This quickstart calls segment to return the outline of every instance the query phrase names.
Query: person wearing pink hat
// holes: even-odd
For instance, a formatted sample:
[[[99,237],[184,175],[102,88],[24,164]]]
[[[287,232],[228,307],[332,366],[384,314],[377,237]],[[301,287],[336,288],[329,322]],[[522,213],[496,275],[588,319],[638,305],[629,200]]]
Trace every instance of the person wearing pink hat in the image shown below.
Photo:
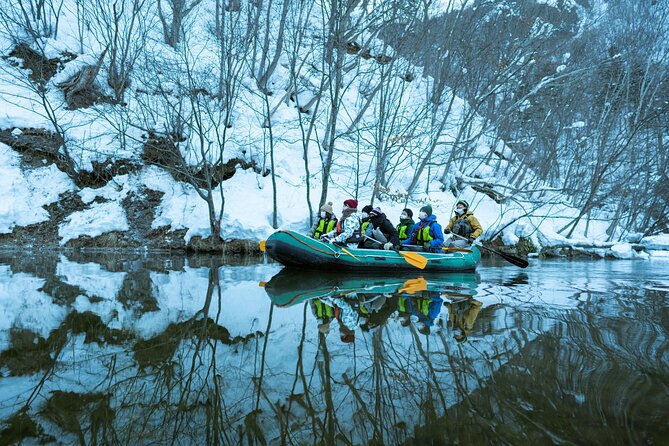
[[[341,245],[349,243],[357,245],[361,239],[361,229],[362,215],[357,211],[358,201],[352,198],[344,201],[341,218],[337,224],[335,230],[324,235],[320,238],[332,243]]]

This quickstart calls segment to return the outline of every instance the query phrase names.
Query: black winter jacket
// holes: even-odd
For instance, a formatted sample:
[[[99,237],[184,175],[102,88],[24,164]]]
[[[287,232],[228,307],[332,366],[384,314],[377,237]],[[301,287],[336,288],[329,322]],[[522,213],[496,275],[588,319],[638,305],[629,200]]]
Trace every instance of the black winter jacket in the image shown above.
[[[399,246],[400,244],[399,235],[395,227],[389,220],[383,212],[381,214],[370,217],[370,225],[381,230],[385,237],[395,246]]]

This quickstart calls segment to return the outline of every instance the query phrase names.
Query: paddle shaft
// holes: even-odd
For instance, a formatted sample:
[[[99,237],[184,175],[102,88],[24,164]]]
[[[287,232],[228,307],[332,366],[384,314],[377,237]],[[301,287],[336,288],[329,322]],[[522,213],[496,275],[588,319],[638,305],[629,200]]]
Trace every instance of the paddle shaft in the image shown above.
[[[420,269],[424,269],[427,265],[428,259],[421,255],[417,253],[411,252],[403,252],[398,249],[391,249],[395,252],[401,255],[401,256],[406,262],[415,267]],[[369,237],[363,234],[363,239],[371,240],[379,244],[384,245],[384,243]]]
[[[381,245],[385,245],[384,243],[377,240],[366,235],[363,235],[363,238],[369,240],[370,240]],[[397,251],[399,250],[394,250],[394,249],[392,250]]]
[[[473,241],[473,244],[495,254],[501,257],[507,261],[521,268],[525,268],[530,264],[525,260],[520,258],[512,255],[499,252],[491,248],[489,248],[476,241]],[[451,232],[451,235],[464,240],[468,240],[467,238]]]

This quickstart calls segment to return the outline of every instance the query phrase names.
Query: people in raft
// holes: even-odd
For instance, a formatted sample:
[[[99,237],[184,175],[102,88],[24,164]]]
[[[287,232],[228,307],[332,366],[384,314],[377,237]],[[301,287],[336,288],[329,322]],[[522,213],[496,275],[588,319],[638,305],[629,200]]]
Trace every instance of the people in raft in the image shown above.
[[[334,230],[322,235],[319,239],[326,241],[342,246],[347,244],[351,247],[357,247],[358,243],[362,240],[361,233],[361,227],[363,215],[357,211],[358,201],[354,199],[348,199],[343,202],[343,206],[341,218],[337,223]]]
[[[360,248],[376,249],[381,248],[388,250],[394,249],[395,250],[399,249],[400,242],[399,235],[396,229],[379,207],[374,208],[369,204],[362,209],[363,222],[361,227],[361,231],[363,238],[359,245]]]
[[[478,220],[469,209],[469,204],[464,200],[459,200],[456,204],[455,213],[444,230],[444,234],[454,234],[443,245],[447,247],[460,248],[468,248],[473,242],[477,238],[482,234],[483,230]]]
[[[437,222],[437,218],[432,212],[432,208],[429,204],[420,208],[419,215],[419,222],[414,225],[410,235],[402,244],[403,246],[412,245],[417,245],[422,246],[425,251],[434,252],[440,252],[444,242],[442,231],[442,227]]]
[[[332,202],[329,202],[321,206],[317,222],[311,227],[309,235],[316,239],[320,239],[325,234],[335,230],[338,220],[333,211]]]
[[[396,227],[398,234],[400,242],[401,243],[408,239],[412,232],[415,223],[413,219],[413,211],[408,208],[404,208],[400,216],[400,223]]]

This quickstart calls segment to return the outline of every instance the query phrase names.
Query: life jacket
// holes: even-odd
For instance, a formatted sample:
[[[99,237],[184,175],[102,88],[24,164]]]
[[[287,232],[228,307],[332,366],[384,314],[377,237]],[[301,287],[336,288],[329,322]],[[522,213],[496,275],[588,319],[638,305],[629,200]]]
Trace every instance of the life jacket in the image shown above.
[[[464,237],[468,237],[474,230],[469,222],[466,218],[457,218],[453,226],[452,231],[453,233]]]
[[[409,238],[410,233],[408,235],[407,230],[410,225],[410,223],[403,224],[401,223],[396,226],[396,229],[399,235],[399,239],[401,243],[402,242]]]
[[[361,225],[361,234],[365,234],[366,232],[366,230],[370,223],[369,219],[368,221],[363,222]]]
[[[338,221],[336,217],[332,217],[331,219],[327,219],[320,217],[316,228],[313,235],[313,238],[318,239],[324,234],[333,231]]]
[[[426,225],[422,228],[418,230],[417,237],[416,236],[417,244],[422,245],[431,241],[434,239],[430,234],[430,228],[433,222],[433,220]]]
[[[332,306],[328,305],[317,299],[314,299],[314,305],[316,312],[316,316],[319,320],[324,317],[331,319],[335,316],[335,310]]]

